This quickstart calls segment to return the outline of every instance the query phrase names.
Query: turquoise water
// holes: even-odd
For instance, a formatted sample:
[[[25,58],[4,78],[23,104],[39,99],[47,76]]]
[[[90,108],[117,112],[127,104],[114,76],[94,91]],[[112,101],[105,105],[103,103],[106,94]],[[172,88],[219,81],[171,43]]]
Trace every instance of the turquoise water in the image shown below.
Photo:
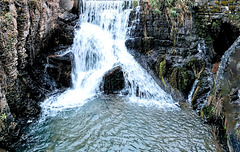
[[[166,108],[155,105],[146,105],[130,102],[127,98],[116,96],[102,96],[88,102],[84,105],[80,107],[71,108],[59,111],[51,116],[42,116],[37,122],[33,123],[25,133],[25,140],[17,149],[17,151],[33,152],[36,151],[52,151],[57,152],[74,151],[118,151],[123,152],[132,151],[136,152],[141,151],[164,151],[169,152],[188,151],[216,151],[215,143],[212,136],[208,131],[204,124],[202,124],[199,117],[192,110],[183,110],[179,108]]]

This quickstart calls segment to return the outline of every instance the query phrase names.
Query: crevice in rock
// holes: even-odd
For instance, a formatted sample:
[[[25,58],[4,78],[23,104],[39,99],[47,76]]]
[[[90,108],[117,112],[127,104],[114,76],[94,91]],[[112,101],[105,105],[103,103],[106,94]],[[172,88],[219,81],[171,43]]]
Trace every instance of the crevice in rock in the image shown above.
[[[223,54],[225,53],[238,37],[240,35],[240,31],[239,30],[236,26],[232,25],[229,23],[221,23],[219,28],[220,28],[219,32],[217,33],[212,33],[213,45],[214,50],[216,54],[213,61],[215,63],[220,61]]]

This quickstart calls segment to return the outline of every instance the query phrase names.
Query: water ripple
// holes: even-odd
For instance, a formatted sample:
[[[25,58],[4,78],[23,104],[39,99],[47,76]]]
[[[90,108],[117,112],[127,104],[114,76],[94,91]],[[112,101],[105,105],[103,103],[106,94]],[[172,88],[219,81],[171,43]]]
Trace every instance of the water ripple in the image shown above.
[[[31,126],[26,134],[28,136],[28,140],[19,146],[18,151],[34,152],[35,151],[52,151],[56,152],[67,151],[124,151],[165,151],[169,152],[186,151],[217,151],[212,137],[203,124],[201,124],[199,118],[195,116],[193,112],[180,110],[164,110],[161,108],[154,106],[140,106],[128,102],[123,98],[117,97],[111,98],[106,99],[101,99],[90,101],[83,106],[66,111],[62,111],[53,117],[50,116],[43,121],[37,122]]]

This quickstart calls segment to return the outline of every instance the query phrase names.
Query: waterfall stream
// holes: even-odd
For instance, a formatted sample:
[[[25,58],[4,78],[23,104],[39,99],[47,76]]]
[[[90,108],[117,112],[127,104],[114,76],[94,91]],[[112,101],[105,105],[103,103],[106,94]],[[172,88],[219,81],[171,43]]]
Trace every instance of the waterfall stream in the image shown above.
[[[188,100],[189,105],[191,105],[191,102],[196,88],[199,81],[200,80],[195,80],[192,87],[191,91],[189,92],[187,102]]]
[[[126,83],[125,88],[129,93],[128,97],[130,101],[148,104],[154,104],[166,107],[176,107],[174,102],[170,95],[166,94],[155,82],[151,76],[140,66],[128,52],[125,46],[125,42],[127,35],[129,15],[131,10],[131,2],[127,6],[125,1],[85,1],[85,12],[80,16],[79,23],[81,28],[76,30],[73,46],[69,49],[74,55],[74,65],[72,71],[72,81],[73,87],[64,93],[57,97],[51,97],[43,103],[44,109],[50,109],[54,110],[84,105],[88,100],[101,93],[100,89],[100,85],[103,77],[107,71],[117,66],[121,66],[123,71]]]
[[[133,151],[207,151],[217,151],[213,138],[194,112],[181,110],[171,96],[166,93],[158,86],[150,75],[135,61],[134,57],[129,54],[125,46],[125,41],[127,37],[128,20],[131,9],[131,4],[127,5],[124,1],[85,1],[83,8],[84,12],[79,18],[80,29],[76,29],[74,43],[68,51],[74,53],[74,58],[72,72],[72,82],[73,86],[63,93],[54,95],[45,100],[42,104],[42,115],[39,120],[31,124],[26,130],[16,151],[25,151],[29,152],[42,151],[52,151],[56,152],[75,151],[83,152],[92,151],[120,151],[124,152]],[[126,84],[124,90],[128,91],[127,95],[122,94],[114,95],[104,95],[100,89],[101,82],[106,72],[118,66],[121,66]]]

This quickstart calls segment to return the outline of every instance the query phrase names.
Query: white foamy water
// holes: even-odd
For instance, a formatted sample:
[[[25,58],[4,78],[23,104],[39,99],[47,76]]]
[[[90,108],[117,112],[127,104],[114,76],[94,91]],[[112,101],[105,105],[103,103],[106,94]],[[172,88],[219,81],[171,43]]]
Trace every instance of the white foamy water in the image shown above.
[[[121,66],[124,73],[125,80],[126,82],[124,90],[128,92],[129,101],[138,103],[141,105],[153,105],[161,107],[175,107],[175,103],[171,97],[171,96],[166,93],[157,85],[153,79],[135,60],[128,52],[125,46],[126,35],[128,27],[128,21],[131,8],[131,3],[127,4],[123,1],[85,1],[84,9],[86,9],[79,19],[80,25],[80,29],[75,30],[75,37],[73,45],[69,50],[74,54],[74,58],[72,72],[72,81],[73,87],[62,94],[53,96],[46,100],[42,105],[44,109],[58,110],[68,108],[85,105],[84,104],[89,100],[102,93],[100,90],[100,86],[102,79],[106,72],[117,66]]]
[[[188,95],[188,100],[187,100],[189,104],[190,106],[191,104],[192,98],[196,88],[199,81],[200,80],[195,80],[193,84],[192,88]]]

